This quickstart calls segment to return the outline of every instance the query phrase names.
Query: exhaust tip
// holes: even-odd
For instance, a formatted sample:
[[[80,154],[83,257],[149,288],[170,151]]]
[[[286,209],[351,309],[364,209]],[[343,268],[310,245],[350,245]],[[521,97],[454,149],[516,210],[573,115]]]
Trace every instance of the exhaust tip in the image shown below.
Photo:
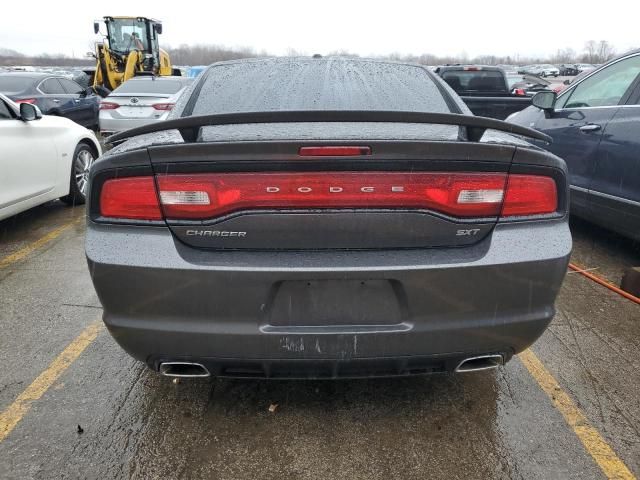
[[[462,360],[458,365],[455,370],[456,373],[487,370],[496,368],[504,364],[504,359],[502,355],[498,354],[487,355],[472,357]]]
[[[191,362],[162,362],[159,367],[159,373],[164,376],[173,377],[190,378],[205,377],[209,377],[210,373],[205,366],[199,363]]]

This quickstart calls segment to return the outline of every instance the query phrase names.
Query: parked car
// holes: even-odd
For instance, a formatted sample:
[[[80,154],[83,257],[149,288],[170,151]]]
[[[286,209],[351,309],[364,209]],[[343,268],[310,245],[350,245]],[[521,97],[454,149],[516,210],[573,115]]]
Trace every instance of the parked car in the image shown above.
[[[553,76],[556,77],[559,75],[559,69],[552,65],[548,64],[542,65],[532,65],[521,67],[518,71],[518,73],[538,76],[543,77]]]
[[[640,50],[616,59],[570,84],[559,96],[544,109],[533,106],[510,117],[508,121],[521,125],[531,126],[553,137],[554,142],[545,148],[566,160],[569,169],[571,188],[571,212],[576,215],[640,241],[640,114]]]
[[[558,66],[559,74],[561,76],[574,76],[579,74],[577,73],[580,73],[579,69],[577,68],[575,64],[563,64]]]
[[[579,63],[575,65],[575,66],[579,73],[591,71],[597,68],[593,64]]]
[[[0,220],[56,198],[70,204],[82,204],[85,200],[89,167],[101,153],[100,145],[92,132],[67,119],[53,116],[43,116],[37,106],[28,103],[16,104],[0,93],[0,166],[2,173],[0,177]]]
[[[44,115],[60,116],[65,117],[83,126],[94,130],[98,129],[98,113],[100,100],[89,87],[83,87],[71,79],[58,75],[52,75],[47,73],[29,72],[9,72],[0,74],[0,92],[17,103],[29,103],[37,106]]]
[[[132,78],[114,90],[101,102],[99,118],[101,133],[105,135],[150,123],[165,120],[183,91],[192,83],[193,79],[186,77],[145,77]]]
[[[558,68],[553,65],[549,64],[544,64],[539,66],[539,71],[538,75],[544,78],[545,77],[551,76],[555,77],[559,76],[560,73]]]
[[[436,72],[462,99],[472,112],[476,115],[504,119],[512,113],[523,109],[530,105],[530,99],[524,95],[514,94],[508,83],[507,75],[501,68],[489,66],[473,65],[451,65],[439,67]]]
[[[532,97],[536,93],[540,91],[550,91],[553,87],[549,81],[540,77],[529,75],[519,75],[508,75],[507,80],[509,84],[510,91],[515,95]]]
[[[108,141],[121,144],[101,157],[91,170],[86,251],[92,280],[104,308],[103,319],[114,338],[126,351],[163,375],[289,378],[407,375],[446,371],[468,371],[496,367],[529,346],[543,333],[554,314],[554,301],[564,277],[571,248],[567,217],[567,184],[563,160],[511,134],[549,138],[528,128],[472,115],[460,98],[437,76],[421,65],[337,57],[256,59],[213,64],[202,74],[165,121],[114,134]]]

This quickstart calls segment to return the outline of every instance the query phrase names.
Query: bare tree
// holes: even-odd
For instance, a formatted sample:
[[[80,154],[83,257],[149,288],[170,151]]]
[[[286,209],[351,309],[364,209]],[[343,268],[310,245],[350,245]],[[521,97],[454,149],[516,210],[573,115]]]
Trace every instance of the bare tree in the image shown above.
[[[596,59],[597,55],[597,51],[598,47],[596,41],[590,40],[585,43],[585,54],[583,58],[586,63],[597,63]]]
[[[598,63],[603,63],[613,58],[615,54],[615,50],[611,44],[605,40],[601,40],[598,45]]]

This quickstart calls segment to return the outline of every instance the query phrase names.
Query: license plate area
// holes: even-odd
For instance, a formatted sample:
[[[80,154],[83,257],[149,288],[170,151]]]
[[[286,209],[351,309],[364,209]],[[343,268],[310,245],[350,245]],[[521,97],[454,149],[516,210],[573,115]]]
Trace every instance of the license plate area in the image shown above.
[[[401,286],[396,282],[389,280],[311,280],[307,281],[284,281],[277,284],[267,311],[267,323],[272,326],[325,326],[348,325],[396,325],[402,322],[401,293]]]

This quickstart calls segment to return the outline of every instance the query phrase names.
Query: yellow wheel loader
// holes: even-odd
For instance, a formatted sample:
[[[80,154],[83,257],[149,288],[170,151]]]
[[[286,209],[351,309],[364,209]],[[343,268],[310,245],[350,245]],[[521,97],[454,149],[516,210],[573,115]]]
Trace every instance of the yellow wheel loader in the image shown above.
[[[128,79],[141,75],[165,76],[180,75],[180,70],[172,68],[171,62],[167,52],[159,48],[158,37],[162,32],[162,25],[160,21],[144,17],[114,17],[108,16],[103,18],[107,32],[103,42],[96,43],[94,56],[97,61],[91,84],[94,90],[100,95],[105,96]],[[97,35],[100,31],[100,22],[96,21],[94,25],[94,31]]]

